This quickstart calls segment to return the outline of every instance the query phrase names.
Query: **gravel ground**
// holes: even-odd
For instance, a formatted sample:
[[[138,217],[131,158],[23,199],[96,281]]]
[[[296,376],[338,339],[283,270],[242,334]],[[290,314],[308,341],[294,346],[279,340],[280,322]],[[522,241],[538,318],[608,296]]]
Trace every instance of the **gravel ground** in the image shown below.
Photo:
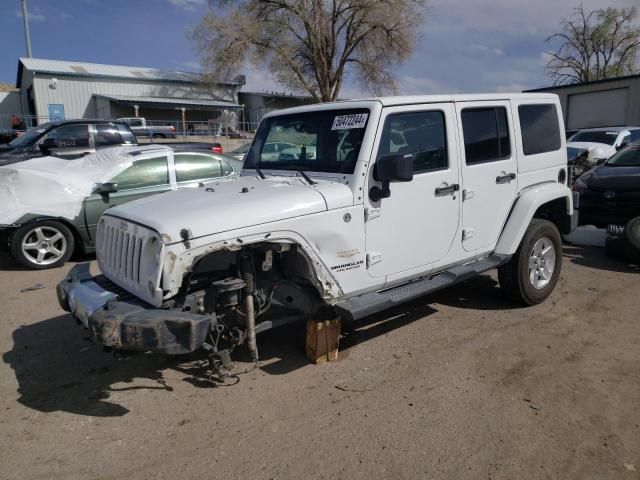
[[[360,479],[388,478],[473,479],[640,479],[640,270],[606,258],[600,248],[565,247],[562,279],[549,301],[533,308],[520,308],[502,298],[494,276],[483,276],[358,324],[343,336],[339,362],[314,366],[304,357],[304,327],[287,327],[258,336],[263,368],[238,375],[228,386],[216,386],[209,381],[199,356],[172,358],[141,354],[115,357],[83,339],[84,331],[56,305],[54,286],[71,266],[44,272],[23,271],[6,258],[0,258],[1,349],[0,378],[0,478],[47,479],[125,478]],[[249,367],[246,354],[239,352],[238,372]],[[24,292],[19,291],[39,283],[45,288]]]

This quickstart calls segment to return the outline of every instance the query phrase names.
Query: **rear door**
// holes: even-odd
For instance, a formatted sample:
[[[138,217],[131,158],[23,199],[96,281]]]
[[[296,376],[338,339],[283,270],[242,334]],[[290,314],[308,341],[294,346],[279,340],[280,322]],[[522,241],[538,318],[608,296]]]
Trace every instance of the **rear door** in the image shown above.
[[[95,242],[95,236],[98,221],[106,209],[151,195],[161,193],[171,189],[171,185],[169,173],[168,155],[162,155],[137,160],[124,171],[105,181],[118,184],[118,189],[115,193],[105,194],[94,194],[86,198],[84,202],[84,213],[87,230],[91,240]]]
[[[482,253],[492,249],[497,241],[517,193],[517,166],[510,105],[508,101],[493,101],[491,102],[462,102],[456,104],[459,128],[464,141],[464,148],[462,166],[462,195],[463,199],[462,218],[462,241],[465,251]]]

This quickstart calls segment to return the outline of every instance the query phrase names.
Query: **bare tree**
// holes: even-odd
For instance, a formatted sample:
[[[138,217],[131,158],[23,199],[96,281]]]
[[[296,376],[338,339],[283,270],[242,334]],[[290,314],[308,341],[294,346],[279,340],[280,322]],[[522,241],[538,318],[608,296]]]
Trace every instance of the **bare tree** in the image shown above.
[[[640,49],[640,27],[633,24],[638,12],[635,7],[618,9],[612,8],[600,9],[586,13],[581,5],[575,9],[572,16],[562,20],[562,32],[549,36],[546,41],[560,41],[560,47],[555,51],[546,53],[550,58],[545,68],[556,85],[592,81],[635,73]]]
[[[394,68],[409,56],[413,49],[415,38],[424,20],[427,0],[211,0],[212,8],[190,34],[202,59],[204,72],[213,72],[220,79],[229,78],[248,62],[260,68],[267,68],[282,85],[297,91],[306,91],[317,101],[331,101],[337,98],[347,73],[354,75],[365,89],[377,93],[395,90]]]

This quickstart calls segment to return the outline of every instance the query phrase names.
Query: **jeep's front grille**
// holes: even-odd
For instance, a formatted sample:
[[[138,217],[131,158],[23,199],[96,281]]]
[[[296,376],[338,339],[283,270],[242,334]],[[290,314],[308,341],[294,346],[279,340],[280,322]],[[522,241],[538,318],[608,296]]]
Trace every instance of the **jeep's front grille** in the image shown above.
[[[108,270],[128,280],[139,283],[140,277],[140,268],[142,245],[142,238],[138,238],[133,234],[127,232],[113,226],[107,225],[103,233],[104,237],[104,242],[102,246],[103,260],[104,265],[108,267]]]
[[[162,305],[162,290],[160,286],[163,247],[158,233],[148,227],[106,214],[99,220],[96,239],[97,258],[100,269],[105,276],[115,284],[148,303],[155,306]]]

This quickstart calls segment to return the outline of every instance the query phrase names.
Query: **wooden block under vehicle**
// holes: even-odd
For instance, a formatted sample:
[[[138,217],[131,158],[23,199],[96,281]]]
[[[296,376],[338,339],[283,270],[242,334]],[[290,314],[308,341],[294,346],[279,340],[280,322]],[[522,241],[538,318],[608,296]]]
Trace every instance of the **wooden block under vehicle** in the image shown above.
[[[336,361],[338,358],[338,353],[339,339],[341,327],[341,318],[326,319],[309,318],[307,322],[306,347],[306,355],[309,360],[315,364],[323,363],[327,361]]]

